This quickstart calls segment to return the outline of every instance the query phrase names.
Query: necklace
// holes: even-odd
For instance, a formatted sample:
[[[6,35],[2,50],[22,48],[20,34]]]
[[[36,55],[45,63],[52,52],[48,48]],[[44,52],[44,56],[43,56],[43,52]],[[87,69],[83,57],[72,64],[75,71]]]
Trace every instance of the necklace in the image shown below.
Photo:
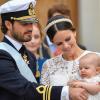
[[[38,61],[37,59],[36,66],[36,78],[40,77],[40,73],[39,68]]]

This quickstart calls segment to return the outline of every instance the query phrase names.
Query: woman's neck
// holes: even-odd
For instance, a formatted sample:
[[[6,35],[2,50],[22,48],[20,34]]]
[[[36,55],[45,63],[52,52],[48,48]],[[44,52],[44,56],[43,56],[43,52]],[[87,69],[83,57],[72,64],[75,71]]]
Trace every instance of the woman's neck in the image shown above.
[[[70,60],[74,60],[78,58],[78,57],[85,51],[79,48],[78,48],[74,50],[73,50],[71,54],[67,54],[65,53],[63,54],[63,58],[70,61]]]
[[[39,57],[40,57],[38,53],[37,54],[37,50],[36,52],[32,52],[35,56],[37,60]]]

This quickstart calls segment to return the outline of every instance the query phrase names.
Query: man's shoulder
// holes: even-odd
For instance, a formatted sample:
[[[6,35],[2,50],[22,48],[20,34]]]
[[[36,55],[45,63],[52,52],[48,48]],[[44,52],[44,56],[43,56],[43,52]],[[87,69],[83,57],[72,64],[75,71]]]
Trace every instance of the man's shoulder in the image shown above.
[[[11,56],[7,51],[0,49],[0,57],[6,56],[7,58],[7,56],[11,57]]]
[[[15,60],[13,58],[7,51],[3,50],[0,49],[0,62],[3,63],[5,63],[7,60],[15,62]],[[5,62],[3,62],[3,61],[4,61]]]

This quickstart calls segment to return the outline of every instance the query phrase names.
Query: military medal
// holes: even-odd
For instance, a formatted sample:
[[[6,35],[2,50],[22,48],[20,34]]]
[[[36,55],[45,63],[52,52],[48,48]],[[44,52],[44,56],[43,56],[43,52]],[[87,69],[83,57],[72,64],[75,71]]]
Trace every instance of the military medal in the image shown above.
[[[28,64],[29,64],[29,62],[28,58],[26,54],[24,54],[23,57],[24,61]]]

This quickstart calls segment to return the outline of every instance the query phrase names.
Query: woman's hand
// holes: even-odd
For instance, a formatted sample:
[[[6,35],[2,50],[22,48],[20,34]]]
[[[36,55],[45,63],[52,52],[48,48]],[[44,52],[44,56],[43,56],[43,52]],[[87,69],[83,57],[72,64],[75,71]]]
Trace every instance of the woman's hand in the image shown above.
[[[88,98],[88,93],[85,89],[81,88],[74,88],[70,87],[69,90],[69,95],[71,100],[87,100]]]

